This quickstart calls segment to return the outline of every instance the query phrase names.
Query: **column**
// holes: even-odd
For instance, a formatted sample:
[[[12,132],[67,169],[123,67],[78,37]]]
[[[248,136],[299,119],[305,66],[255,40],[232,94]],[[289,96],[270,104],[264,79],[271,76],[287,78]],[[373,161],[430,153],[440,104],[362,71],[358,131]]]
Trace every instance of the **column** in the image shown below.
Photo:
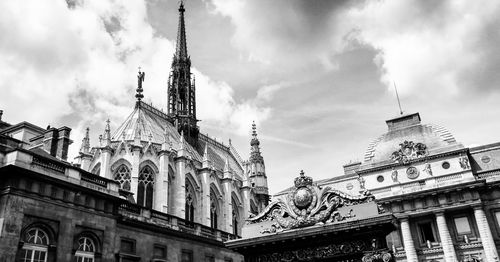
[[[134,198],[137,204],[138,179],[140,170],[139,169],[140,163],[140,159],[141,147],[135,146],[133,148],[132,154],[132,158],[131,179],[131,187],[130,192],[134,194]]]
[[[232,222],[232,217],[233,219],[232,212],[232,199],[231,195],[232,191],[231,179],[227,178],[223,178],[222,182],[224,193],[223,210],[224,208],[224,226],[225,224],[224,230],[229,233],[233,233]]]
[[[474,207],[474,214],[481,240],[484,250],[486,261],[490,262],[499,261],[498,254],[488,222],[484,211],[481,206],[476,206],[478,207]]]
[[[160,155],[159,160],[159,173],[155,179],[154,208],[156,210],[166,213],[168,212],[169,180],[168,174],[169,166],[169,156],[170,152],[165,150],[161,150],[159,154]]]
[[[409,223],[409,219],[407,218],[401,218],[400,221],[401,230],[403,241],[405,251],[407,260],[407,262],[418,262],[417,254],[416,251],[411,233]]]
[[[457,258],[452,240],[447,226],[445,217],[443,212],[440,212],[436,214],[436,221],[440,238],[442,247],[444,253],[444,257],[446,262],[454,262],[458,261]]]
[[[210,177],[211,170],[207,168],[203,168],[200,172],[201,181],[202,185],[201,202],[202,200],[202,210],[201,215],[202,213],[202,219],[201,223],[206,226],[210,227],[211,225],[210,214]]]
[[[175,159],[176,163],[176,175],[174,180],[173,187],[175,193],[174,196],[175,196],[172,202],[174,206],[173,209],[173,215],[183,219],[185,218],[185,208],[186,194],[185,190],[186,176],[185,172],[186,172],[186,157],[178,157]]]
[[[100,176],[110,179],[114,179],[112,178],[110,162],[111,158],[111,152],[110,148],[106,147],[105,148],[101,148],[101,159]]]

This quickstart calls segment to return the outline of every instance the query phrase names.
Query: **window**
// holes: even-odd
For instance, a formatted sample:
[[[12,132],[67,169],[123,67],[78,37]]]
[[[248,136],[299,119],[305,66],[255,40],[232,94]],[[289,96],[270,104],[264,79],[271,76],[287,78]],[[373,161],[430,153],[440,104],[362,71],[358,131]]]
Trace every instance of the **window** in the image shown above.
[[[25,242],[21,251],[21,262],[47,262],[47,257],[49,241],[48,235],[42,229],[34,227],[25,232],[24,240]]]
[[[138,187],[137,198],[137,202],[138,204],[146,207],[151,208],[153,207],[153,198],[154,178],[154,174],[153,169],[149,166],[145,165],[141,170],[139,174]]]
[[[75,254],[75,262],[94,262],[95,246],[94,242],[89,238],[87,237],[80,237],[78,241],[78,248]]]
[[[422,223],[417,224],[420,237],[422,243],[433,242],[438,242],[436,241],[435,232],[433,226],[431,222],[422,222]]]
[[[212,255],[206,255],[205,258],[205,262],[215,262],[215,257]]]
[[[377,177],[377,181],[379,182],[383,182],[384,180],[384,176],[380,175]]]
[[[185,209],[185,218],[186,222],[194,222],[195,204],[194,190],[190,183],[186,180],[185,186],[186,190]]]
[[[210,198],[210,215],[211,227],[215,229],[217,229],[217,222],[218,214],[217,201],[216,197],[211,191]]]
[[[462,235],[471,234],[472,232],[469,221],[467,217],[458,217],[454,218],[454,221],[457,232],[458,235]]]
[[[450,163],[445,161],[445,162],[442,163],[442,168],[445,169],[449,169],[450,167]]]
[[[122,238],[120,244],[120,252],[123,253],[131,254],[135,254],[135,241],[131,239],[126,239]]]
[[[131,177],[129,168],[126,165],[122,164],[116,170],[114,174],[114,180],[120,183],[120,187],[125,190],[130,191],[131,187],[130,185],[131,181]]]
[[[165,259],[167,256],[167,247],[162,245],[154,245],[153,253],[153,257],[156,259]]]
[[[181,262],[193,262],[193,252],[190,250],[182,250],[181,257]]]

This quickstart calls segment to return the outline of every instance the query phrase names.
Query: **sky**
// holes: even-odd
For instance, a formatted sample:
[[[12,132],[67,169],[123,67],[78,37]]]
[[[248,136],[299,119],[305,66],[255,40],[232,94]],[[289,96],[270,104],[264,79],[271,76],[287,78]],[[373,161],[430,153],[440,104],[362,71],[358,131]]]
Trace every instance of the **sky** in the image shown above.
[[[424,123],[440,124],[450,130],[457,140],[468,147],[500,141],[500,19],[500,1],[362,0],[351,1],[309,0],[187,0],[185,4],[188,48],[196,81],[197,110],[201,131],[226,143],[230,139],[243,158],[249,157],[251,122],[256,121],[271,194],[291,186],[300,169],[316,180],[343,175],[343,164],[361,160],[368,144],[387,130],[385,120],[398,116],[399,110],[394,90],[394,82],[398,89],[404,113],[419,112]],[[167,80],[175,46],[178,18],[178,0],[134,0],[126,1],[92,0],[8,0],[0,3],[0,109],[4,111],[3,120],[12,123],[28,121],[41,126],[69,126],[72,130],[73,145],[70,149],[70,157],[76,156],[86,127],[91,127],[91,145],[97,145],[97,136],[103,132],[106,119],[110,118],[112,130],[117,128],[133,110],[138,66],[146,73],[144,88],[145,101],[159,108],[166,108]]]

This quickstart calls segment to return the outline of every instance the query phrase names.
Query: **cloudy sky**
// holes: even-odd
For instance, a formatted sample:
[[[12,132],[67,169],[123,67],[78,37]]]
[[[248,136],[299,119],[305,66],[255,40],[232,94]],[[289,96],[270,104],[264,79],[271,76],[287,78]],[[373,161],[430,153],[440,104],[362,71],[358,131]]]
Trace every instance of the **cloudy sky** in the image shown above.
[[[500,1],[402,1],[259,0],[188,0],[186,4],[186,19],[188,46],[197,83],[198,116],[202,131],[227,142],[230,137],[242,156],[248,157],[251,121],[256,120],[272,194],[289,186],[302,168],[317,180],[342,174],[342,165],[353,160],[361,160],[368,143],[386,130],[385,120],[396,116],[399,112],[393,89],[393,81],[397,84],[405,113],[420,112],[423,122],[445,125],[466,147],[500,141],[500,7]],[[26,120],[42,126],[70,126],[73,130],[73,156],[78,149],[85,127],[90,126],[92,133],[91,141],[95,146],[98,134],[104,129],[104,120],[110,117],[112,129],[117,128],[133,108],[137,69],[140,65],[146,73],[145,90],[146,101],[160,108],[166,108],[166,83],[175,44],[178,18],[178,0],[124,1],[80,0],[9,0],[0,2],[0,109],[4,110],[4,121],[15,123]]]

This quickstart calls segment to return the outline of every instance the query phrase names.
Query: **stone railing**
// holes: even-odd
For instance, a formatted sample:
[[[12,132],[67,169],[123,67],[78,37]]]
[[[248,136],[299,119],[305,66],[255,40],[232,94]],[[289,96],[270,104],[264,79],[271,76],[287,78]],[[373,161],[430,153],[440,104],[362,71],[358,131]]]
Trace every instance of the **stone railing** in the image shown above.
[[[81,180],[84,181],[100,186],[107,188],[107,184],[108,184],[106,179],[104,179],[101,177],[100,176],[89,173],[81,172]]]
[[[39,166],[45,168],[47,168],[60,173],[65,173],[66,168],[64,165],[60,164],[55,161],[50,160],[45,158],[34,155],[33,154],[32,163],[34,165]]]
[[[238,236],[213,228],[200,224],[192,222],[161,212],[147,208],[128,202],[122,202],[118,208],[118,214],[129,219],[133,219],[144,223],[153,224],[160,227],[167,228],[203,237],[220,241],[225,241],[238,238]]]

